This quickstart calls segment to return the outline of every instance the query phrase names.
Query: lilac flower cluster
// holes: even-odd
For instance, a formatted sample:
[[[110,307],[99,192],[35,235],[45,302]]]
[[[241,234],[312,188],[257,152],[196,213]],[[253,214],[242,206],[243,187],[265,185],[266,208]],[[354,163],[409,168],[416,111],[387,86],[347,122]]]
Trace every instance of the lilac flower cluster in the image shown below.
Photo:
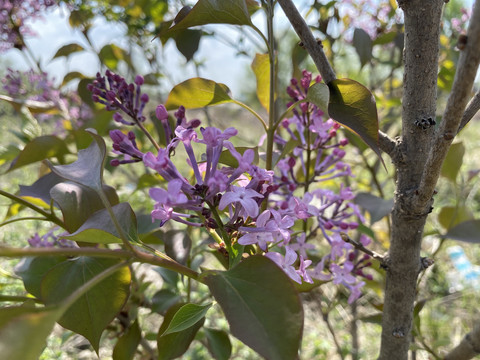
[[[56,229],[54,229],[41,236],[36,232],[35,235],[28,239],[28,242],[31,247],[56,247],[69,248],[77,246],[75,242],[66,239],[61,236],[68,234],[67,233],[55,234]]]
[[[471,16],[471,10],[472,9],[468,10],[464,8],[461,8],[461,14],[460,18],[452,18],[450,22],[453,31],[457,32],[458,33],[465,33],[465,28],[467,23]]]
[[[8,68],[6,76],[1,80],[3,90],[16,101],[34,101],[42,103],[47,107],[54,107],[58,109],[61,115],[60,117],[56,117],[54,112],[39,112],[34,115],[40,122],[44,122],[54,119],[61,121],[66,119],[71,121],[76,127],[80,127],[84,122],[92,117],[91,109],[87,105],[83,103],[77,93],[72,91],[64,94],[54,86],[54,80],[49,78],[47,73],[43,72],[37,72],[32,69],[24,72]],[[60,123],[55,129],[61,129],[62,127]]]
[[[103,104],[108,111],[120,110],[134,121],[129,121],[125,120],[120,112],[114,113],[114,120],[122,124],[129,125],[134,125],[139,123],[145,121],[145,117],[142,113],[149,100],[147,93],[141,93],[141,86],[144,82],[144,78],[140,75],[136,75],[134,83],[128,84],[124,78],[107,70],[105,78],[98,73],[93,83],[88,85],[88,90],[92,92],[92,97],[93,101]]]
[[[26,20],[40,17],[40,13],[54,6],[58,3],[53,0],[0,0],[0,53],[8,50],[14,47],[22,49],[24,45],[23,38],[26,35],[35,35],[32,29],[26,24]]]
[[[346,29],[351,28],[358,28],[362,29],[369,34],[372,39],[376,39],[381,32],[389,31],[395,24],[399,24],[403,22],[401,10],[395,12],[388,1],[364,0],[355,1],[351,0],[343,0],[338,8],[339,13],[342,19],[348,19],[349,23],[348,24],[344,24]],[[347,38],[351,37],[351,33],[347,31]]]
[[[368,257],[357,259],[357,251],[341,239],[340,233],[357,228],[356,218],[363,218],[357,208],[351,201],[354,197],[350,188],[341,185],[338,193],[321,187],[326,181],[351,176],[350,167],[342,161],[346,153],[342,148],[349,142],[345,139],[337,140],[339,125],[324,116],[321,110],[308,103],[302,103],[292,118],[285,119],[275,135],[275,140],[280,150],[292,138],[298,145],[287,158],[279,160],[277,166],[279,173],[261,168],[254,164],[255,154],[253,148],[239,152],[229,140],[238,133],[233,127],[223,130],[213,127],[200,127],[200,120],[187,121],[183,106],[174,115],[177,119],[175,129],[170,129],[168,113],[162,104],[157,107],[156,116],[163,126],[167,141],[166,147],[158,149],[156,154],[151,152],[143,153],[138,149],[133,132],[126,134],[117,129],[110,132],[115,152],[124,156],[123,160],[115,159],[115,165],[143,161],[146,167],[155,170],[168,184],[168,189],[152,188],[149,192],[151,198],[155,201],[152,219],[159,219],[162,226],[171,220],[190,226],[207,228],[215,237],[223,251],[228,253],[235,243],[245,246],[247,252],[264,254],[280,266],[293,281],[313,283],[313,279],[328,280],[345,285],[351,292],[350,301],[354,301],[360,294],[360,288],[365,284],[356,277],[369,277],[361,270],[370,264]],[[292,103],[305,99],[312,80],[311,73],[304,71],[301,81],[293,80],[287,91],[292,98]],[[94,91],[95,100],[112,108],[120,108],[124,95],[107,95],[105,83],[100,82],[97,75],[97,81],[91,89],[104,89]],[[172,160],[177,148],[181,144],[186,152],[188,165],[193,174],[189,177],[184,176]],[[235,167],[222,164],[221,157],[223,152],[228,152],[236,161]],[[323,254],[318,239],[322,237],[327,240],[330,250]],[[312,264],[311,256],[322,260],[311,270],[307,270]],[[203,155],[199,158],[195,155],[201,148]],[[115,79],[115,75],[109,74],[108,78]],[[118,89],[115,84],[109,89]],[[367,243],[368,239],[362,238],[362,242]],[[303,227],[303,231],[294,230]]]

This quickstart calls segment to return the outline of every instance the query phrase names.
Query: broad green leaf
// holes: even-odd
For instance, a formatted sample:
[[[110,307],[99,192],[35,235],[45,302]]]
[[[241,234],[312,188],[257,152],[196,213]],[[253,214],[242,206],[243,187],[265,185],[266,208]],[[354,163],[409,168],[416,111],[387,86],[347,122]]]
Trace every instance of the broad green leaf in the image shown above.
[[[441,170],[441,175],[445,177],[454,183],[456,182],[456,179],[462,165],[463,161],[463,157],[465,153],[465,147],[462,142],[458,142],[460,143],[455,143],[450,146]]]
[[[379,35],[374,41],[373,39],[373,45],[384,45],[391,42],[396,38],[397,34],[397,32],[395,31],[390,31],[392,32],[387,32]]]
[[[102,209],[94,213],[76,231],[69,235],[64,236],[65,238],[76,241],[101,244],[116,243],[122,243],[121,236],[119,235],[107,209]],[[129,242],[137,242],[138,240],[136,217],[129,203],[121,203],[112,207],[113,212],[125,234]]]
[[[67,231],[71,233],[75,232],[94,212],[104,208],[104,205],[96,192],[89,188],[79,184],[71,182],[62,182],[55,185],[50,191],[51,196],[62,212],[65,226]],[[110,202],[111,206],[118,204],[119,200],[114,188],[109,186],[103,185],[103,190]]]
[[[261,105],[269,112],[270,96],[270,63],[268,54],[261,54],[257,53],[251,65],[251,67],[255,75],[257,84],[256,91],[257,97]]]
[[[137,319],[125,332],[118,340],[113,350],[112,356],[113,360],[133,360],[138,346],[141,340],[141,330],[138,323]]]
[[[41,282],[43,278],[53,267],[67,259],[66,257],[57,256],[53,257],[42,257],[31,257],[23,258],[19,264],[15,268],[15,273],[22,278],[25,289],[30,293],[42,301],[41,292]]]
[[[330,92],[328,111],[330,117],[354,132],[361,137],[364,142],[381,158],[381,153],[378,147],[378,120],[375,100],[371,92],[365,87],[356,81],[349,79],[336,79],[328,84]]]
[[[448,206],[442,207],[438,215],[438,220],[441,225],[444,229],[448,230],[460,223],[470,220],[473,220],[473,215],[469,208],[460,205],[455,207],[453,206]]]
[[[72,44],[68,44],[63,46],[59,49],[58,50],[54,56],[53,59],[64,56],[67,57],[73,53],[77,52],[84,51],[84,49],[81,45],[73,43]]]
[[[293,359],[297,358],[303,327],[303,310],[301,302],[292,282],[284,272],[271,260],[262,256],[251,256],[228,271],[208,271],[203,279],[220,305],[230,325],[231,333],[262,356],[268,359]]]
[[[442,237],[455,240],[472,243],[480,243],[480,220],[469,220],[460,223],[449,229],[447,233]]]
[[[157,340],[158,356],[158,360],[168,360],[177,358],[181,356],[187,351],[197,332],[203,326],[204,318],[199,321],[192,326],[182,331],[171,333],[166,335],[162,335],[168,327],[175,314],[182,305],[183,304],[176,304],[170,308],[164,316],[164,320],[159,330]]]
[[[232,102],[232,100],[229,94],[230,90],[226,85],[217,83],[211,80],[200,78],[192,78],[177,85],[172,89],[168,96],[165,106],[168,110],[174,110],[182,105],[187,109],[192,109]]]
[[[55,323],[61,316],[64,310],[56,305],[42,308],[16,307],[10,307],[0,308],[0,354],[3,359],[16,360],[38,360],[46,345],[46,340],[53,329]]]
[[[127,59],[127,53],[125,50],[114,44],[107,44],[101,49],[99,53],[99,57],[103,64],[105,64],[107,68],[116,69],[120,60],[124,60],[128,62]]]
[[[323,83],[314,83],[308,90],[306,100],[309,102],[315,104],[319,108],[326,114],[328,114],[328,106],[330,94],[329,89],[327,85]]]
[[[169,308],[179,302],[181,298],[178,294],[170,290],[166,289],[162,289],[155,293],[151,301],[152,307],[152,311],[156,312],[163,315]]]
[[[66,165],[59,165],[55,166],[49,162],[47,163],[53,172],[65,179],[91,188],[97,191],[101,191],[102,189],[103,170],[106,159],[106,146],[102,137],[96,134],[96,131],[92,129],[88,129],[87,131],[92,136],[94,140],[87,149],[80,150],[78,153],[78,159],[73,163]]]
[[[31,185],[27,186],[23,185],[19,185],[19,196],[24,197],[30,197],[40,199],[46,204],[50,205],[51,198],[50,191],[54,186],[63,181],[63,179],[53,172],[49,172],[49,173],[43,176],[36,181]]]
[[[83,102],[92,108],[95,108],[95,105],[92,99],[92,94],[87,88],[88,84],[89,84],[95,79],[87,78],[82,78],[79,82],[77,88],[77,92]],[[110,119],[111,121],[111,116]]]
[[[174,315],[167,328],[162,336],[177,332],[179,332],[189,328],[204,318],[207,312],[212,305],[211,303],[203,306],[195,304],[186,304],[181,307]]]
[[[12,163],[8,171],[12,171],[21,167],[27,165],[53,157],[56,157],[62,160],[66,154],[70,153],[64,141],[53,135],[46,135],[35,138],[25,145],[24,149],[20,153],[16,159]]]
[[[199,0],[193,8],[191,9],[186,8],[182,9],[183,13],[178,15],[177,16],[174,22],[174,26],[167,31],[171,32],[196,26],[210,24],[222,24],[245,25],[252,25],[250,15],[245,0]]]
[[[62,326],[86,337],[92,345],[94,349],[98,352],[101,334],[105,328],[121,310],[129,296],[131,276],[130,269],[126,266],[121,268],[86,292],[73,303],[58,322]],[[47,305],[60,303],[77,289],[108,268],[118,264],[118,260],[86,257],[82,256],[65,261],[57,265],[45,275],[41,287],[42,296]]]
[[[353,201],[363,209],[369,212],[370,216],[370,223],[372,224],[376,222],[391,213],[394,203],[393,199],[383,199],[373,195],[369,193],[358,193]]]
[[[360,28],[355,28],[353,38],[353,45],[360,59],[361,67],[362,67],[371,60],[372,56],[373,43],[370,37],[366,31]]]
[[[62,86],[66,85],[66,84],[75,79],[84,79],[85,77],[86,76],[81,73],[76,71],[72,71],[74,72],[70,72],[65,75],[62,82]]]
[[[187,62],[193,59],[194,54],[196,53],[199,47],[200,41],[202,35],[202,31],[186,29],[181,31],[175,32],[172,36],[176,44],[177,48],[184,57],[186,58]]]
[[[210,353],[214,359],[219,360],[227,360],[231,358],[232,346],[228,334],[224,331],[213,329],[208,328],[204,328],[204,332],[206,336],[207,340],[207,346]]]

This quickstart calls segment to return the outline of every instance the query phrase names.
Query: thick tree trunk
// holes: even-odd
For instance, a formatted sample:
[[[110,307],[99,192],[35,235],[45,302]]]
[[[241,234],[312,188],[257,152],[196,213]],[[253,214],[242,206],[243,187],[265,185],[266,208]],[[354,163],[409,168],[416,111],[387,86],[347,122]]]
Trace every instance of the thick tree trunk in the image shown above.
[[[431,201],[424,205],[417,204],[418,190],[433,137],[434,127],[424,129],[416,125],[416,121],[431,118],[435,120],[440,22],[443,0],[426,1],[422,0],[398,0],[399,6],[403,9],[405,18],[404,73],[404,85],[402,123],[402,137],[398,149],[399,153],[394,159],[397,170],[397,178],[394,210],[392,214],[392,224],[391,243],[389,252],[382,326],[382,342],[379,360],[407,359],[411,338],[413,310],[416,294],[417,277],[421,269],[420,253],[423,229],[431,206]]]

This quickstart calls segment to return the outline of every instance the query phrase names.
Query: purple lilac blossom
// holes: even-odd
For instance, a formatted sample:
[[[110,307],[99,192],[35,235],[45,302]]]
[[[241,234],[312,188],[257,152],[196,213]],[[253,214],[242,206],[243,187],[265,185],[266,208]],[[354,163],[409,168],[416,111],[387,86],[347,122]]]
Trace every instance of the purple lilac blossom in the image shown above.
[[[55,234],[59,229],[54,229],[41,236],[36,232],[32,237],[28,239],[28,242],[31,247],[61,247],[66,248],[77,247],[76,243],[70,240],[63,238],[63,236],[69,233],[63,232],[59,234]]]
[[[142,153],[135,144],[133,133],[126,135],[117,129],[111,133],[115,151],[129,157],[126,161],[142,159],[145,166],[157,172],[168,184],[168,190],[157,188],[150,189],[150,196],[154,202],[152,220],[160,220],[161,226],[170,221],[174,221],[190,226],[203,227],[213,230],[223,228],[222,236],[230,236],[229,242],[246,246],[248,252],[262,252],[282,268],[293,281],[311,283],[314,279],[341,284],[351,290],[353,298],[359,297],[362,284],[356,277],[369,277],[362,271],[371,264],[369,257],[357,259],[357,254],[352,245],[343,241],[339,233],[358,228],[358,220],[363,221],[361,214],[352,202],[354,195],[351,189],[341,184],[341,179],[353,176],[348,165],[343,162],[347,140],[339,136],[337,129],[341,127],[311,103],[302,103],[291,118],[284,120],[274,136],[280,150],[292,137],[300,142],[287,158],[279,161],[278,172],[263,169],[254,164],[255,154],[251,148],[240,153],[229,140],[238,133],[233,127],[223,130],[213,127],[200,127],[200,120],[187,121],[184,108],[180,107],[174,116],[177,120],[175,127],[170,129],[169,116],[164,106],[159,105],[156,110],[156,117],[162,124],[167,142],[164,148],[159,148],[156,155],[150,152]],[[126,91],[132,100],[139,94],[141,81],[128,85],[114,73],[108,73],[111,88],[107,89],[105,79],[98,76],[95,84],[90,87],[99,102],[105,104],[110,111],[121,106]],[[301,81],[293,80],[287,91],[293,98],[289,105],[306,97],[313,78],[311,73],[304,71]],[[184,148],[191,174],[183,175],[173,161],[175,150],[182,143]],[[221,164],[221,152],[229,152],[237,163],[234,167]],[[325,182],[337,178],[340,185],[337,191],[321,187]],[[325,251],[318,245],[318,240],[324,238],[329,246],[328,254],[320,254]],[[312,261],[310,254],[321,260],[311,271]],[[195,142],[195,151],[204,146],[202,155],[198,158],[192,146]],[[293,232],[296,224],[305,228],[307,232]],[[316,162],[308,161],[307,154]],[[362,238],[362,243],[367,243],[368,239]]]

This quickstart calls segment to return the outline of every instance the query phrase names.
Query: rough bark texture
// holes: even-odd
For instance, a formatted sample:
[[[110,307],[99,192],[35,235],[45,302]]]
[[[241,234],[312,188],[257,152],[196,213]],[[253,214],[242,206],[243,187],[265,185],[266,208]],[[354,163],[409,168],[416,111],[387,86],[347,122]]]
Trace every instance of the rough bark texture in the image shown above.
[[[414,124],[416,121],[430,117],[435,119],[440,22],[443,0],[426,1],[422,0],[398,1],[403,10],[405,18],[404,75],[404,85],[402,123],[402,139],[399,146],[401,154],[397,163],[397,178],[394,209],[392,215],[392,229],[387,272],[382,327],[382,342],[379,359],[386,360],[407,359],[411,338],[411,330],[414,304],[416,295],[416,285],[418,274],[421,269],[420,254],[422,235],[427,216],[430,211],[431,202],[421,208],[415,205],[416,195],[425,167],[427,157],[433,136],[434,128],[424,129]]]

